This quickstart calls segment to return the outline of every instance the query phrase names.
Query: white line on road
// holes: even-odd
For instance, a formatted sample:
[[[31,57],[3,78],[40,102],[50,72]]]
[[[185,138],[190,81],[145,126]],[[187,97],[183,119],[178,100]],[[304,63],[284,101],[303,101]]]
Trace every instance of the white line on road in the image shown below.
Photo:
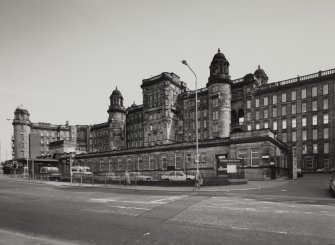
[[[147,211],[152,209],[144,208],[133,207],[123,206],[117,206],[109,205],[108,207],[114,208],[127,209],[143,210]]]

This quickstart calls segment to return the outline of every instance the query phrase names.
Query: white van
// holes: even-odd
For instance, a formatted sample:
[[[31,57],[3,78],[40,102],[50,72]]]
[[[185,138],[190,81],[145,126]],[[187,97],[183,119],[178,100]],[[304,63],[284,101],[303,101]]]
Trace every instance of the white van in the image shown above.
[[[81,166],[73,166],[72,169],[72,175],[75,177],[92,177],[93,175],[93,173],[91,172],[89,167]]]

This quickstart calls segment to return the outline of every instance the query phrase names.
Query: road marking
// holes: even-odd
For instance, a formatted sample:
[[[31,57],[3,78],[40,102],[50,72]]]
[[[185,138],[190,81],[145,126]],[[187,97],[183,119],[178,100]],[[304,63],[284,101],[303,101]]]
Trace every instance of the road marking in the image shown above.
[[[144,208],[135,207],[123,206],[116,206],[110,205],[108,207],[114,208],[125,209],[129,209],[140,210],[144,210],[147,211],[152,209]]]
[[[152,203],[165,203],[164,201],[172,202],[173,201],[182,199],[188,197],[188,195],[183,195],[179,196],[174,196],[170,197],[157,200],[151,201],[149,202]]]

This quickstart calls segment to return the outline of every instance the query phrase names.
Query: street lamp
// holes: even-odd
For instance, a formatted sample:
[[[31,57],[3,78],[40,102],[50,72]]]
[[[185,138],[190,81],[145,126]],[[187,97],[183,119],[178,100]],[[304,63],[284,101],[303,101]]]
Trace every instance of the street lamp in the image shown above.
[[[197,176],[199,173],[199,166],[198,168],[199,163],[199,159],[198,144],[198,107],[197,102],[198,104],[197,93],[197,76],[190,66],[188,64],[186,61],[187,60],[182,60],[182,64],[186,65],[191,71],[194,75],[195,77],[195,121],[196,139],[196,155],[195,159],[197,171]]]

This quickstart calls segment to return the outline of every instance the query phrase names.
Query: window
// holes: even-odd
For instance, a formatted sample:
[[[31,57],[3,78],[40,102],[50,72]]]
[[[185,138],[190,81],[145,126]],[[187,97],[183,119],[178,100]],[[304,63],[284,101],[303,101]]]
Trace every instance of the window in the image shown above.
[[[302,113],[305,113],[306,111],[306,104],[304,101],[302,104],[302,108],[301,109]]]
[[[296,100],[296,91],[292,91],[291,94],[291,100],[294,101]]]
[[[266,108],[264,111],[264,118],[268,118],[268,110]]]
[[[247,157],[247,150],[245,149],[239,149],[238,152],[238,159],[242,159],[243,163],[246,163]]]
[[[256,123],[256,130],[259,130],[260,128],[260,124],[258,123]]]
[[[166,155],[162,155],[161,158],[161,162],[162,160],[161,165],[161,169],[165,170],[167,166],[167,156]]]
[[[249,100],[247,100],[247,107],[248,109],[251,108],[251,101]]]
[[[204,128],[207,128],[207,121],[205,120],[204,119],[203,124]]]
[[[328,93],[328,84],[324,84],[323,87],[323,95],[327,95]]]
[[[296,128],[296,118],[292,118],[292,121],[291,122],[292,128]]]
[[[180,169],[181,167],[181,156],[179,154],[175,154],[175,169]]]
[[[277,130],[277,121],[273,121],[273,130]]]
[[[302,146],[302,154],[307,154],[307,146],[308,145],[304,144]]]
[[[128,157],[127,160],[127,169],[128,171],[133,169],[132,162],[132,161],[131,157]]]
[[[267,106],[268,104],[268,97],[264,97],[264,106]]]
[[[260,156],[259,149],[251,149],[251,166],[259,166]]]
[[[143,166],[142,157],[138,156],[138,170],[144,169],[143,168]]]
[[[218,98],[214,98],[212,101],[212,106],[214,107],[218,107]]]
[[[249,123],[247,126],[247,131],[251,131],[251,125]]]
[[[151,170],[154,169],[154,157],[153,156],[149,156],[148,168]]]
[[[328,109],[328,99],[324,99],[323,102],[323,109],[326,109],[324,110]]]
[[[282,122],[282,129],[286,129],[287,128],[287,124],[286,119],[283,119]]]
[[[204,152],[200,153],[200,154],[199,158],[200,157],[199,161],[203,162],[201,163],[206,163],[207,161],[207,156],[206,152]]]
[[[302,130],[302,139],[303,141],[307,141],[307,131],[306,130]]]
[[[284,132],[282,134],[282,141],[286,143],[287,141],[287,134],[288,133]]]
[[[327,114],[329,113],[323,115],[323,124],[328,124],[329,120],[329,115]]]
[[[286,93],[283,93],[282,96],[282,103],[285,103],[286,101]]]
[[[272,99],[272,104],[277,104],[277,95],[273,95],[273,99],[272,97],[273,101]]]
[[[213,124],[213,132],[218,132],[218,125],[217,124]]]
[[[292,131],[292,142],[296,142],[296,131]]]
[[[317,95],[317,86],[313,86],[312,89],[312,97],[316,97]]]
[[[264,122],[264,128],[268,128],[268,122]]]
[[[122,170],[122,165],[121,158],[117,158],[117,170]]]
[[[301,95],[302,99],[305,99],[306,97],[306,89],[305,88],[301,90]]]
[[[255,107],[259,107],[259,98],[256,98],[255,101]]]
[[[256,111],[255,114],[255,120],[259,120],[259,111]]]
[[[313,154],[317,154],[318,152],[318,148],[317,144],[313,144]]]
[[[273,117],[277,117],[277,108],[273,108]]]
[[[286,114],[286,105],[283,105],[282,108],[282,116],[285,116]]]
[[[324,139],[328,139],[329,137],[329,129],[328,128],[324,128],[323,133],[323,137]]]
[[[315,100],[313,101],[312,102],[312,111],[317,111],[317,101]]]
[[[317,138],[317,129],[313,129],[312,132],[312,137],[313,141],[317,140],[318,136]]]
[[[212,118],[213,120],[217,120],[218,118],[218,111],[213,111]]]
[[[329,154],[329,143],[324,143],[324,154]]]
[[[302,117],[302,126],[305,127],[307,126],[307,118],[306,117]]]
[[[294,115],[296,114],[296,104],[292,104],[291,109],[291,114]]]
[[[251,112],[247,112],[247,121],[251,121]]]
[[[317,125],[317,115],[313,115],[312,118],[312,124],[313,126]]]

